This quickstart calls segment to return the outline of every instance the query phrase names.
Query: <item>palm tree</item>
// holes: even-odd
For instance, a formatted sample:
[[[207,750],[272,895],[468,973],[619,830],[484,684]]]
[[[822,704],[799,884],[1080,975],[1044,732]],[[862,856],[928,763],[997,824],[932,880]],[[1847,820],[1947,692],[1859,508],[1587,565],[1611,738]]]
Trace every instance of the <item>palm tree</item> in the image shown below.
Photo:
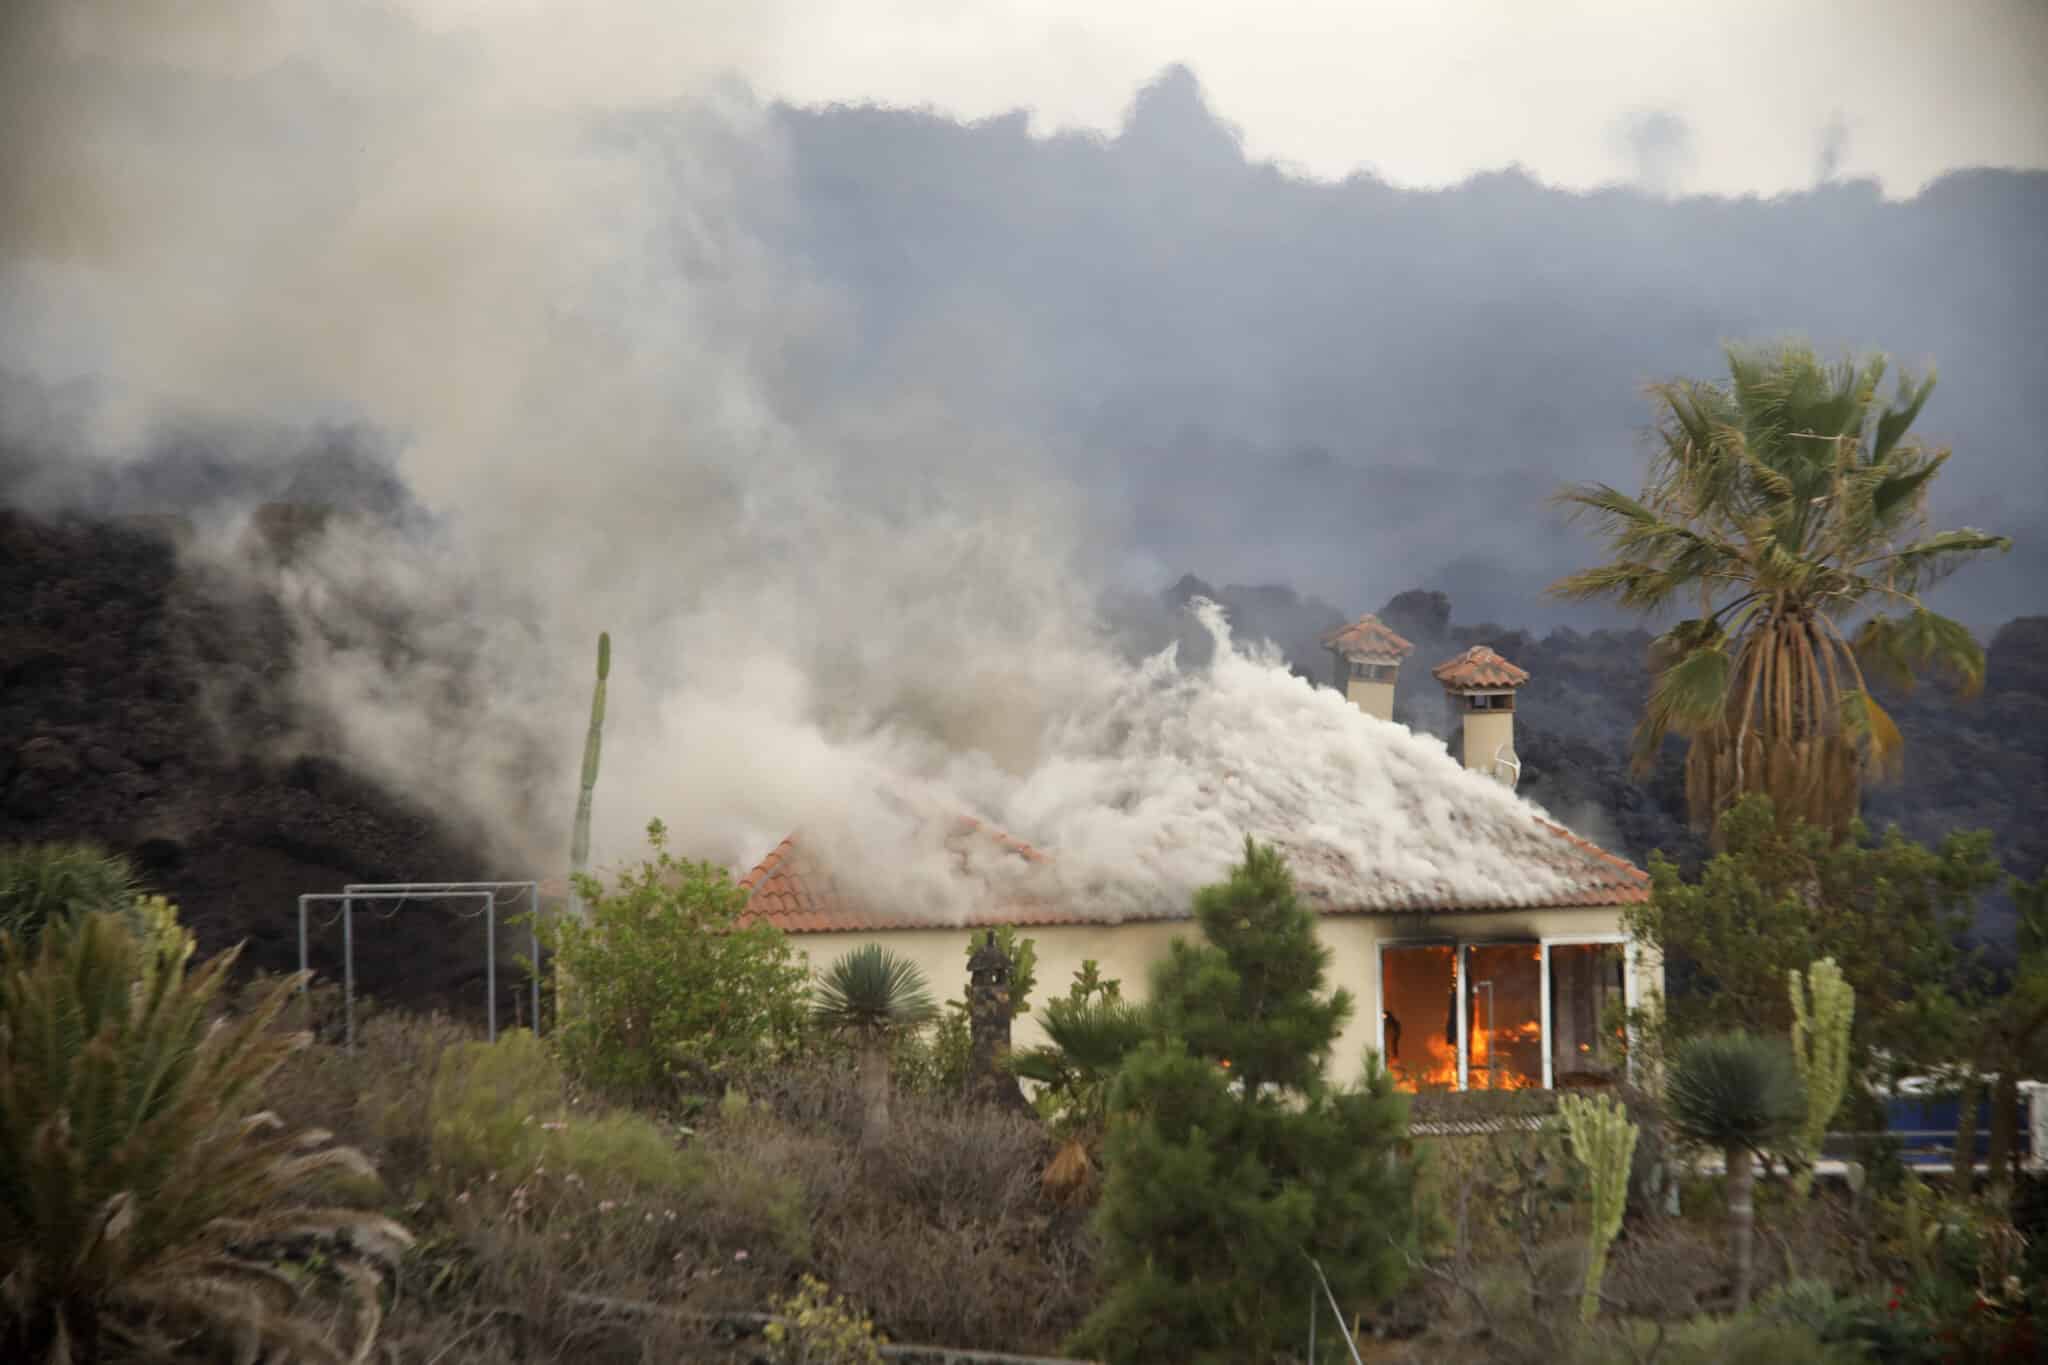
[[[1807,347],[1729,348],[1727,385],[1680,380],[1651,386],[1659,411],[1652,475],[1640,500],[1598,482],[1570,487],[1559,500],[1600,523],[1614,559],[1555,583],[1552,592],[1578,600],[1609,598],[1647,614],[1683,604],[1696,611],[1660,636],[1654,660],[1658,675],[1634,745],[1639,772],[1652,765],[1667,733],[1689,737],[1686,796],[1694,824],[1710,829],[1723,809],[1751,790],[1770,793],[1781,816],[1843,831],[1857,811],[1861,782],[1895,774],[1902,744],[1896,725],[1870,695],[1865,670],[1909,686],[1919,668],[1947,672],[1968,692],[1982,685],[1984,652],[1963,625],[1926,609],[1920,594],[1978,553],[2011,548],[2009,539],[1970,529],[1930,532],[1925,525],[1926,490],[1951,453],[1906,437],[1935,384],[1901,375],[1895,399],[1880,406],[1883,357],[1826,365]]]
[[[0,1358],[56,1363],[97,1359],[115,1347],[147,1353],[172,1338],[199,1336],[225,1351],[238,1340],[253,1357],[327,1361],[367,1359],[380,1315],[376,1267],[411,1243],[404,1230],[387,1219],[355,1210],[307,1206],[306,1190],[342,1179],[374,1178],[366,1159],[351,1149],[330,1147],[325,1132],[291,1133],[259,1105],[264,1084],[304,1037],[281,1033],[275,1022],[300,981],[286,978],[238,1020],[220,1020],[219,997],[236,957],[231,950],[187,974],[192,943],[161,902],[151,902],[153,932],[139,936],[130,917],[96,912],[47,922],[34,951],[11,935],[0,935]],[[318,1248],[347,1294],[355,1349],[344,1353],[307,1300],[321,1282],[304,1262]]]
[[[1094,1156],[1107,1125],[1109,1087],[1126,1057],[1145,1039],[1149,1027],[1142,1011],[1118,998],[1069,997],[1051,1000],[1042,1012],[1041,1025],[1050,1042],[1012,1054],[1011,1069],[1018,1077],[1040,1083],[1053,1096],[1059,1107],[1055,1130],[1064,1140],[1041,1180],[1048,1193],[1063,1198],[1079,1197],[1092,1183]]]
[[[1672,1125],[1684,1138],[1721,1149],[1725,1157],[1737,1310],[1748,1307],[1752,1285],[1754,1158],[1760,1151],[1797,1133],[1805,1117],[1805,1098],[1793,1055],[1783,1043],[1740,1032],[1703,1036],[1682,1045],[1673,1063],[1666,1091]]]
[[[890,1045],[898,1035],[921,1026],[937,1013],[922,972],[914,963],[871,943],[840,956],[822,975],[813,1007],[814,1017],[824,1027],[853,1037],[858,1047],[860,1086],[863,1103],[862,1149],[872,1151],[885,1142],[890,1126]]]

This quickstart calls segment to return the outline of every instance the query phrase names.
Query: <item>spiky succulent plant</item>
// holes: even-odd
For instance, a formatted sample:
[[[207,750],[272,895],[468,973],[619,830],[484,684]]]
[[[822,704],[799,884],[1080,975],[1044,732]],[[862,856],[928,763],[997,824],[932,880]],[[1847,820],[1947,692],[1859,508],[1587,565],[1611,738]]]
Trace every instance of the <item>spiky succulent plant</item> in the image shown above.
[[[339,1180],[372,1178],[366,1159],[320,1132],[292,1133],[260,1104],[265,1083],[303,1039],[274,1027],[298,980],[281,980],[248,1014],[223,1020],[220,996],[236,955],[230,950],[188,973],[191,940],[158,906],[151,934],[139,935],[130,916],[96,913],[50,921],[35,948],[0,935],[0,1358],[56,1364],[102,1358],[113,1347],[150,1348],[171,1340],[210,1340],[227,1356],[363,1361],[374,1344],[378,1320],[377,1269],[410,1242],[404,1228],[371,1213],[310,1203],[308,1195]],[[309,1253],[316,1249],[331,1278],[313,1273]]]

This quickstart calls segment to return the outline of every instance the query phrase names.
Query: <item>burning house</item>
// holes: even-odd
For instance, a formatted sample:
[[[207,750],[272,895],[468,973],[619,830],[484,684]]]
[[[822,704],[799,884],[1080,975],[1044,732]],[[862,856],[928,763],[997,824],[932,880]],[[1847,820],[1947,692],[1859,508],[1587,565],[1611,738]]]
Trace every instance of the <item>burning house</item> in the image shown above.
[[[1460,717],[1463,759],[1389,721],[1398,669],[1413,647],[1371,615],[1327,636],[1341,694],[1370,717],[1373,732],[1335,772],[1372,784],[1390,829],[1348,832],[1326,815],[1248,832],[1283,849],[1330,954],[1330,982],[1350,990],[1358,1004],[1334,1062],[1347,1074],[1374,1048],[1404,1088],[1505,1089],[1602,1085],[1621,1065],[1615,1030],[1619,1011],[1661,990],[1661,965],[1627,939],[1622,912],[1649,897],[1644,872],[1575,835],[1511,792],[1520,768],[1513,754],[1514,695],[1529,675],[1483,645],[1446,661],[1433,671]],[[742,880],[750,913],[789,932],[815,963],[873,941],[917,962],[942,992],[961,976],[967,929],[1014,923],[1037,939],[1040,990],[1059,990],[1087,958],[1142,997],[1152,964],[1193,927],[1187,898],[1123,894],[1146,870],[1067,872],[1060,852],[1033,846],[971,819],[945,821],[934,840],[959,869],[960,901],[940,924],[927,910],[856,890],[823,847],[801,831],[781,841]],[[1371,820],[1370,808],[1333,801],[1342,821]],[[1381,752],[1389,756],[1381,771],[1354,772]],[[1035,1041],[1028,1015],[1019,1021],[1020,1042]],[[1357,732],[1357,716],[1335,722]]]

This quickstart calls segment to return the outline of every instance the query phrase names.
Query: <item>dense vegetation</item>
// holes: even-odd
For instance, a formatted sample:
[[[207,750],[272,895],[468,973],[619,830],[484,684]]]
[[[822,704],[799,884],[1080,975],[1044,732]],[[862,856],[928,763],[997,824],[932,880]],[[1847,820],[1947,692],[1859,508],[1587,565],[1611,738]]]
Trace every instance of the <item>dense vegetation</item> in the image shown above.
[[[1348,1359],[1343,1334],[1364,1335],[1384,1360],[1558,1362],[1785,1360],[2029,1360],[2048,1295],[2048,1201],[2038,1180],[1994,1169],[1982,1188],[1925,1183],[1879,1145],[1858,1148],[1850,1181],[1802,1182],[1824,1059],[1839,1056],[1858,1095],[1884,1071],[1849,1044],[1917,1005],[1847,992],[1867,958],[1778,977],[1779,1000],[1801,999],[1794,1035],[1760,1012],[1738,1036],[1703,1032],[1687,999],[1643,1036],[1646,1079],[1669,1057],[1669,1084],[1556,1114],[1549,1095],[1454,1097],[1507,1102],[1518,1122],[1489,1134],[1418,1139],[1371,1059],[1357,1086],[1327,1050],[1350,1002],[1323,987],[1322,958],[1277,856],[1254,846],[1228,880],[1198,896],[1198,931],[1158,965],[1148,1004],[1133,1007],[1091,968],[1039,1010],[1067,1021],[1031,1064],[1054,1073],[1036,1115],[966,1103],[955,1018],[880,964],[840,963],[817,1011],[743,1012],[788,949],[765,934],[744,941],[755,967],[693,979],[701,1009],[674,1021],[659,1084],[616,1059],[638,1036],[594,1019],[580,1043],[513,1030],[491,1044],[445,1019],[366,1008],[355,1049],[311,1041],[298,1026],[325,1011],[332,988],[271,979],[226,996],[231,953],[188,967],[193,941],[162,899],[132,900],[125,869],[51,912],[38,943],[0,942],[0,1339],[28,1360],[205,1360],[253,1333],[296,1360],[358,1358],[359,1349],[459,1365],[556,1358],[874,1361],[884,1338],[1039,1353],[1084,1347],[1095,1359],[1304,1359],[1310,1291],[1327,1278],[1316,1361]],[[716,900],[714,872],[663,863],[655,858],[590,899],[596,931]],[[2039,1013],[2039,983],[1977,997],[1961,958],[1950,1014],[2007,1030]],[[1732,842],[1707,875],[1723,887],[1784,861],[1775,819],[1737,811],[1771,839]],[[1665,871],[1655,894],[1667,935],[1701,914],[1701,887]],[[879,1122],[855,1078],[886,1036],[893,1100]],[[576,994],[569,1008],[623,1022],[640,1008],[632,994]],[[1076,1141],[1102,1163],[1097,1181],[1045,1178]],[[1667,1161],[1691,1143],[1719,1150],[1730,1179]],[[676,921],[675,938],[700,948],[726,933],[713,921]],[[1846,860],[1937,854],[1852,847]],[[4,870],[44,855],[14,848]],[[87,1249],[51,1258],[61,1236]]]

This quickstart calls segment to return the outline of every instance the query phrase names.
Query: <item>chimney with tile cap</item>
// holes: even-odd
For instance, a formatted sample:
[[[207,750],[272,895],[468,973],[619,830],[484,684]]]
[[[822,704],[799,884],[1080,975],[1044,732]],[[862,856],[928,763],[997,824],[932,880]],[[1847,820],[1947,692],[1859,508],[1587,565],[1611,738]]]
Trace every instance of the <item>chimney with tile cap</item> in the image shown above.
[[[1326,632],[1321,641],[1331,651],[1335,666],[1334,684],[1360,709],[1383,720],[1391,720],[1399,664],[1415,646],[1383,624],[1376,615],[1369,614],[1348,625]]]
[[[1463,733],[1463,763],[1467,768],[1489,773],[1513,788],[1518,778],[1520,765],[1513,750],[1515,692],[1530,676],[1485,645],[1475,645],[1432,669],[1461,718]]]

